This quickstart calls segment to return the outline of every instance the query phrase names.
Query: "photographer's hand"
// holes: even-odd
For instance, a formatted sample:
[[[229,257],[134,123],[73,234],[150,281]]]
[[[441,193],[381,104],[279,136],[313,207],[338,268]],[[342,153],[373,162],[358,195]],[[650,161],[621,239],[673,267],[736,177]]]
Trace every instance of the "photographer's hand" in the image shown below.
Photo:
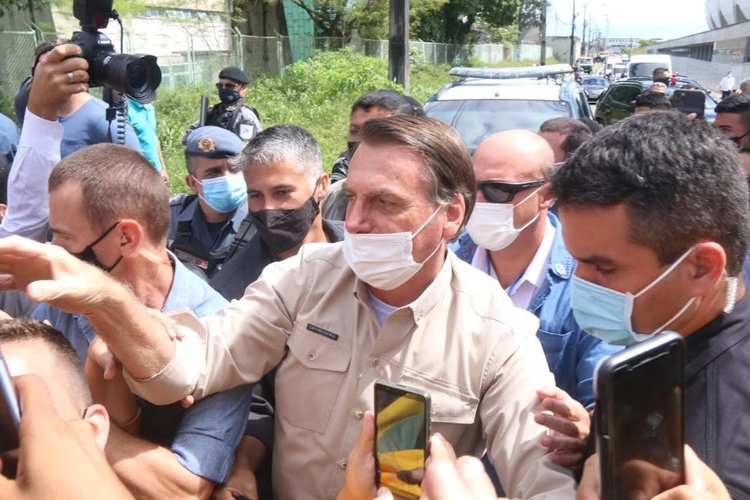
[[[82,49],[76,44],[61,44],[42,56],[35,70],[27,107],[35,115],[50,121],[56,121],[59,116],[59,111],[67,102],[71,95],[88,91],[89,85],[88,62],[79,56]]]

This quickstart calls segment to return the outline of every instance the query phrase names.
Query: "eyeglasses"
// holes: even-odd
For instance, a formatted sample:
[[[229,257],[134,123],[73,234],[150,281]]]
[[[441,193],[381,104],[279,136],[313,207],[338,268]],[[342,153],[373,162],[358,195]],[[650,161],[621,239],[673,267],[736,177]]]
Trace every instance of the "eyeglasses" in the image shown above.
[[[509,203],[514,199],[515,195],[525,190],[532,188],[539,187],[545,184],[546,180],[537,180],[523,183],[509,183],[497,181],[478,182],[478,188],[483,194],[488,203]]]
[[[225,89],[231,90],[235,90],[240,85],[233,83],[229,83],[223,84],[221,82],[217,83],[216,82],[216,87],[218,90]]]

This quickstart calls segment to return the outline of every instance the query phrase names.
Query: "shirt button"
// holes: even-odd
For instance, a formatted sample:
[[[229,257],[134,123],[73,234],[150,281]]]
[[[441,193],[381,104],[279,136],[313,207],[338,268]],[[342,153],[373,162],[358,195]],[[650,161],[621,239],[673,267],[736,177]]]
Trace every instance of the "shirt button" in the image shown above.
[[[359,419],[363,419],[364,415],[364,412],[362,411],[357,411],[355,414],[356,418]]]
[[[340,464],[341,469],[346,470],[347,466],[347,462],[346,461],[342,461]]]
[[[316,356],[314,352],[310,352],[309,354],[308,352],[307,358],[312,361],[313,360],[315,360]]]
[[[380,362],[381,362],[379,358],[373,358],[371,362],[372,366],[379,366]]]

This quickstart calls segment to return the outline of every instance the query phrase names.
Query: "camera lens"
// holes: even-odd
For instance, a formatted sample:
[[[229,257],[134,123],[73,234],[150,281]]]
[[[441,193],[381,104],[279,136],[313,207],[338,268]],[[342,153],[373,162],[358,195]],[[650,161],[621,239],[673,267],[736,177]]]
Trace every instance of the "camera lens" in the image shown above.
[[[161,71],[154,56],[137,54],[133,55],[109,53],[103,53],[96,56],[90,68],[91,77],[99,84],[108,86],[124,94],[141,103],[147,103],[153,100],[156,90],[161,82]]]

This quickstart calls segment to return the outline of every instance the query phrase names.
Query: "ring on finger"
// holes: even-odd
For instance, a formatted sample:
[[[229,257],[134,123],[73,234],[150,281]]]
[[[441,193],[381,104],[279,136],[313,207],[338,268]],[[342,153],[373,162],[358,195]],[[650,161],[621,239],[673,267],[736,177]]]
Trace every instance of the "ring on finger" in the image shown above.
[[[74,74],[73,72],[68,72],[67,75],[68,80],[70,84],[71,84],[75,83]]]

